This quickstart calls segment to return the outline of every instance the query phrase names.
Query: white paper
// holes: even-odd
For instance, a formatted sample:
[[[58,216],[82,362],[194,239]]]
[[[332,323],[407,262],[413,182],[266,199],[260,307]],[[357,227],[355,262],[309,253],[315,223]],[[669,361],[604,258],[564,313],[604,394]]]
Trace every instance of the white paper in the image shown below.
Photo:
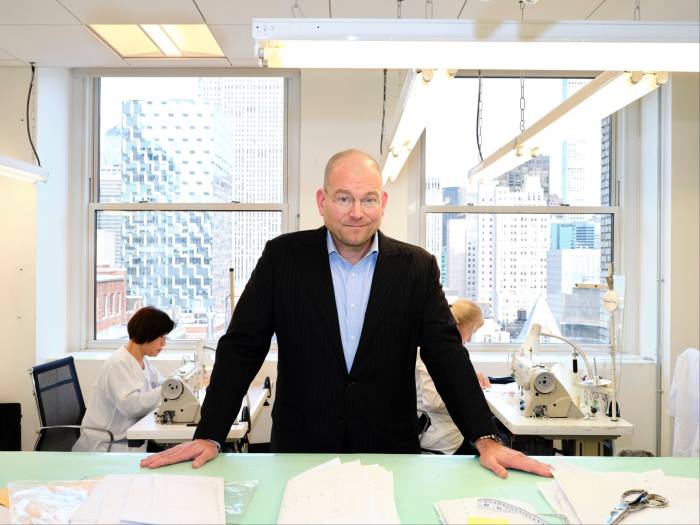
[[[350,523],[400,523],[394,500],[393,479],[392,473],[377,465],[363,466],[358,460],[342,464],[336,459],[308,470],[290,479],[285,489],[278,517],[278,524],[317,523],[331,524]]]
[[[527,524],[531,525],[535,522],[529,520],[519,513],[503,512],[487,509],[480,508],[478,502],[480,498],[465,498],[461,499],[445,500],[434,503],[434,507],[438,514],[440,521],[445,525],[462,525],[468,523],[470,518],[476,522],[480,519],[486,519],[497,520],[510,524]],[[537,512],[527,503],[521,501],[498,498],[499,500],[521,508],[537,516]]]
[[[555,513],[565,515],[568,519],[571,525],[580,525],[581,523],[575,511],[556,481],[549,481],[545,482],[538,482],[537,485],[538,489],[546,501],[551,506]]]
[[[566,463],[557,463],[553,472],[556,481],[582,523],[604,523],[615,505],[619,503],[622,493],[632,489],[642,489],[665,497],[670,501],[667,508],[645,508],[635,512],[628,513],[625,517],[625,524],[700,524],[700,484],[698,479],[665,476],[661,470],[640,473],[630,472],[594,472]]]
[[[152,475],[154,476],[137,476],[132,485],[120,518],[122,522],[160,525],[171,524],[177,525],[196,524],[225,524],[225,515],[223,485],[223,478],[187,476]]]
[[[71,523],[78,524],[96,523],[100,524],[129,523],[156,524],[225,524],[225,514],[223,484],[223,478],[191,476],[145,475],[108,475],[102,480],[84,503],[71,517]]]
[[[70,524],[112,524],[119,523],[121,512],[124,507],[133,476],[129,475],[106,475],[97,485],[85,501],[70,518]]]

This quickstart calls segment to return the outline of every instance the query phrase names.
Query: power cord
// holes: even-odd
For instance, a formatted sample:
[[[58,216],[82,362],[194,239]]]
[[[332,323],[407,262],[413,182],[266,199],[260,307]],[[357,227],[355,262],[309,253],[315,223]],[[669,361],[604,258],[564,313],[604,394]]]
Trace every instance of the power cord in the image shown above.
[[[34,83],[35,73],[35,62],[30,62],[31,70],[31,78],[27,96],[26,108],[25,117],[26,128],[29,141],[35,157],[37,160],[39,168],[42,166],[39,156],[36,149],[31,135],[29,121],[29,112],[30,100],[32,95]]]

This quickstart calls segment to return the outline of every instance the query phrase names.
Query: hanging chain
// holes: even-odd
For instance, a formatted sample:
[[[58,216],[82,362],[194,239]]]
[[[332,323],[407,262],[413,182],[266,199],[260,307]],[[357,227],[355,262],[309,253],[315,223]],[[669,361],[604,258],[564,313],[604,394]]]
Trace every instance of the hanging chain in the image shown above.
[[[397,0],[397,18],[400,19],[402,18],[402,4],[403,0]]]
[[[635,21],[639,21],[641,20],[640,3],[641,0],[636,0],[636,3],[634,11],[634,19]]]
[[[525,85],[524,76],[524,71],[521,71],[520,78],[520,130],[522,133],[525,129],[525,98],[524,83]],[[521,22],[525,21],[524,20],[525,4],[524,0],[519,0],[519,4],[521,13]]]
[[[520,130],[522,133],[525,129],[525,84],[524,73],[525,72],[521,71],[520,82]]]

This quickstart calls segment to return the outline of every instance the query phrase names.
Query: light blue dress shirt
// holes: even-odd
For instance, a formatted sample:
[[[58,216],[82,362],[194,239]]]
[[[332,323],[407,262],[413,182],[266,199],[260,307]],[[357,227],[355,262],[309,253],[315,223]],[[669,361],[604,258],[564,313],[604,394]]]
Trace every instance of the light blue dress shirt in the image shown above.
[[[338,254],[331,232],[327,232],[327,246],[342,344],[347,370],[350,371],[356,354],[361,334],[378,253],[378,235],[375,234],[369,251],[364,258],[353,265]]]

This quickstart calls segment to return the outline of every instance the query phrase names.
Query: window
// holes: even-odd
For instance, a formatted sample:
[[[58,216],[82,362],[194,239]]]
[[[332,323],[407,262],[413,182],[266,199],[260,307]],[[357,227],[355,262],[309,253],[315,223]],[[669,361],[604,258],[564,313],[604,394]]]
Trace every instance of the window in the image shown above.
[[[98,141],[98,161],[91,196],[91,285],[93,332],[88,338],[97,341],[126,339],[126,322],[137,309],[148,304],[165,310],[177,323],[170,339],[216,339],[224,333],[232,310],[230,294],[233,290],[236,303],[267,241],[287,230],[289,207],[286,156],[287,80],[283,77],[106,77],[95,80],[99,95],[99,125],[94,134]]]
[[[451,110],[433,113],[426,129],[424,148],[423,203],[421,215],[424,247],[436,256],[441,272],[441,280],[448,299],[467,298],[480,303],[486,323],[473,337],[474,343],[506,343],[522,341],[531,323],[539,323],[548,331],[588,345],[609,343],[608,314],[602,307],[602,296],[599,290],[576,288],[577,283],[602,282],[615,253],[616,208],[610,158],[612,135],[612,119],[581,126],[528,162],[492,180],[468,180],[468,170],[479,162],[477,127],[481,133],[483,158],[519,134],[521,111],[520,78],[485,78],[482,83],[480,122],[477,126],[478,78],[456,78],[440,101]],[[586,79],[525,79],[525,125],[532,124],[590,80]]]

